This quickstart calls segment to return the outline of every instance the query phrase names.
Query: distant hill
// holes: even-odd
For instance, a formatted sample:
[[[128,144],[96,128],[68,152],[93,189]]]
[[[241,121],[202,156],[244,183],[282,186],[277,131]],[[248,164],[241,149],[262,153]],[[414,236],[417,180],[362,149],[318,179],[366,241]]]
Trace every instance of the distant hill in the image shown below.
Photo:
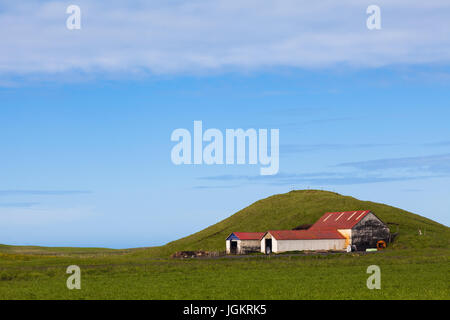
[[[349,196],[345,196],[332,192],[316,190],[296,190],[288,193],[275,195],[258,201],[223,220],[209,227],[191,235],[158,247],[140,248],[120,250],[97,248],[58,248],[27,246],[12,246],[0,245],[0,253],[21,254],[50,255],[54,256],[75,255],[86,256],[128,254],[146,257],[166,257],[177,251],[192,250],[225,251],[225,239],[232,232],[261,232],[277,229],[292,229],[312,224],[326,212],[370,210],[384,222],[388,224],[392,233],[398,233],[395,241],[388,249],[403,249],[450,248],[450,228],[427,218],[388,205],[367,201],[362,201]],[[420,229],[423,235],[418,235]]]
[[[326,212],[361,210],[369,210],[376,214],[381,220],[389,225],[392,233],[398,233],[396,240],[390,247],[395,249],[406,248],[449,247],[450,241],[450,228],[419,215],[408,212],[404,210],[383,204],[367,201],[362,201],[349,196],[344,196],[333,192],[314,190],[298,190],[287,193],[275,195],[258,201],[234,214],[228,218],[194,234],[169,243],[164,246],[146,249],[148,254],[167,255],[177,251],[188,250],[225,250],[225,238],[232,232],[262,232],[271,229],[292,229],[301,225],[312,224]],[[419,228],[424,233],[420,237]]]

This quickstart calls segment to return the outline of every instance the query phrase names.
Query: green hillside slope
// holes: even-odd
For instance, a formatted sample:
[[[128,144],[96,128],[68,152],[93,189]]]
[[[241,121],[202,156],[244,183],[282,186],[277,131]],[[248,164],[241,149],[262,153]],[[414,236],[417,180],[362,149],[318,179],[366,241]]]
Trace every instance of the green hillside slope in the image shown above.
[[[224,220],[201,231],[184,238],[171,242],[164,246],[149,249],[150,253],[164,255],[183,250],[225,250],[225,239],[232,231],[243,232],[262,232],[271,229],[291,229],[303,224],[312,224],[326,212],[361,210],[371,210],[382,220],[389,225],[391,232],[398,232],[399,235],[391,248],[415,248],[438,247],[449,247],[450,233],[449,228],[424,217],[388,205],[366,201],[362,201],[349,196],[344,196],[333,192],[314,190],[299,190],[283,194],[275,195],[256,202]],[[420,236],[419,229],[426,234]]]

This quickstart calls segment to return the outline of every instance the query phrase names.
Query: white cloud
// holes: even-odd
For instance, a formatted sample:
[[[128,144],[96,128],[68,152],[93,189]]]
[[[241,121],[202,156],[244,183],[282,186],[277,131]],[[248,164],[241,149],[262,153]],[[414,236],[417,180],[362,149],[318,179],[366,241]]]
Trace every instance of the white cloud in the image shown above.
[[[381,7],[382,31],[369,31],[366,27],[366,9],[372,2],[352,0],[331,1],[216,0],[166,1],[107,1],[80,0],[70,2],[5,0],[0,5],[0,76],[6,81],[11,76],[37,74],[53,74],[77,71],[92,74],[126,73],[130,74],[155,73],[201,72],[231,70],[249,70],[271,67],[300,67],[304,68],[327,67],[344,64],[359,67],[375,67],[396,64],[450,63],[450,2],[446,0],[414,1],[399,0],[395,1],[380,0],[375,3]],[[80,5],[82,13],[82,29],[70,31],[66,27],[66,7],[73,3]]]

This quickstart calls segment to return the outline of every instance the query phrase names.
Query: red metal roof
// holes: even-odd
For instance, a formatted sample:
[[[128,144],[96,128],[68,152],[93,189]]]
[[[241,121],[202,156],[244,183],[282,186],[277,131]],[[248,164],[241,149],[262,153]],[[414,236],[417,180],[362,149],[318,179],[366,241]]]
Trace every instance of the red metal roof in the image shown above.
[[[265,233],[263,232],[233,232],[233,234],[241,240],[260,240]]]
[[[366,216],[371,211],[348,211],[346,212],[332,212],[326,213],[312,226],[307,230],[319,230],[328,229],[332,228],[333,229],[350,229],[354,226]]]
[[[268,231],[276,240],[302,240],[325,239],[346,239],[343,235],[336,230],[339,229],[350,229],[365,217],[365,216],[371,212],[367,210],[365,211],[330,212],[324,214],[313,226],[306,230],[276,230]],[[241,240],[260,240],[267,233],[259,232],[233,232],[234,235]]]
[[[343,235],[336,230],[331,229],[329,230],[313,230],[307,229],[309,230],[278,230],[268,231],[275,239],[280,240],[305,240],[326,239],[346,239]]]

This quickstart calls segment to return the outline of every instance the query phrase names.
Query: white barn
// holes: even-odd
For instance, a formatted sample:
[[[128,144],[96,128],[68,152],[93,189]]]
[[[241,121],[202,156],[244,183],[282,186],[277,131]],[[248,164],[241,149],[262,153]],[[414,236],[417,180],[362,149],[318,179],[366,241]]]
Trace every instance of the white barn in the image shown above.
[[[342,251],[346,250],[346,239],[342,234],[335,230],[321,231],[297,230],[280,230],[276,231],[269,231],[265,233],[261,240],[261,252],[268,254],[272,252],[276,253],[292,251],[308,251],[329,250]]]

